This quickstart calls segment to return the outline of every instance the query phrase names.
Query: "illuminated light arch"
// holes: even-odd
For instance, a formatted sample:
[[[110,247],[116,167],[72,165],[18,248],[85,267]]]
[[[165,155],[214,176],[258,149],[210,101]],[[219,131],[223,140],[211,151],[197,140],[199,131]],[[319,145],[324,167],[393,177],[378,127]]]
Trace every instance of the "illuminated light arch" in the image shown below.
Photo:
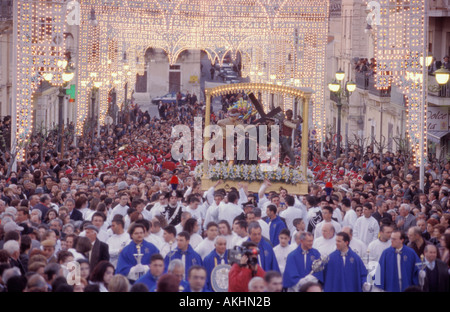
[[[387,89],[393,84],[397,86],[405,96],[406,100],[407,113],[406,124],[409,141],[414,153],[414,161],[416,166],[422,165],[422,151],[426,160],[427,148],[427,122],[426,118],[427,106],[427,93],[421,80],[423,72],[420,60],[424,53],[424,0],[397,1],[393,0],[378,0],[380,6],[379,25],[372,24],[375,35],[375,56],[377,64],[377,69],[375,77],[377,89]],[[423,136],[423,146],[420,145]]]
[[[170,62],[174,62],[183,49],[205,50],[212,61],[222,63],[224,55],[230,50],[233,56],[241,50],[243,73],[250,73],[252,66],[258,66],[261,73],[258,77],[258,82],[270,82],[270,72],[261,66],[265,63],[277,64],[279,70],[292,68],[280,76],[278,83],[285,85],[292,84],[292,79],[296,80],[299,86],[312,88],[315,92],[312,97],[313,107],[313,125],[320,141],[324,138],[325,111],[324,106],[325,52],[328,24],[328,0],[222,0],[218,1],[202,0],[80,0],[80,18],[78,42],[77,81],[76,103],[77,107],[76,134],[81,135],[89,111],[91,90],[94,83],[99,84],[100,122],[104,122],[107,109],[107,94],[112,87],[121,88],[127,83],[130,91],[138,73],[142,71],[142,62],[136,60],[146,51],[137,52],[135,47],[153,47],[165,50]],[[53,83],[57,83],[62,71],[52,63],[42,61],[50,59],[56,62],[64,53],[64,40],[57,40],[52,44],[52,38],[38,38],[37,43],[32,43],[34,25],[31,17],[54,17],[45,23],[56,33],[64,34],[66,9],[64,0],[19,0],[15,3],[19,13],[16,17],[16,45],[19,51],[16,65],[18,77],[15,87],[16,92],[17,134],[21,141],[27,139],[31,132],[32,119],[30,111],[32,95],[45,73],[55,74]],[[295,53],[295,64],[289,64],[287,51]],[[91,9],[95,10],[96,26],[90,24]],[[21,60],[34,60],[36,64],[27,64]],[[117,100],[123,99],[121,92],[117,92]],[[126,51],[128,63],[122,62]],[[283,40],[290,37],[295,39]]]
[[[280,0],[276,1],[248,0],[209,1],[203,0],[166,1],[121,1],[127,4],[122,5],[117,2],[113,4],[102,0],[88,0],[81,3],[82,16],[80,28],[81,33],[80,37],[94,39],[96,31],[104,32],[107,28],[113,28],[118,32],[119,50],[125,42],[127,46],[142,45],[160,48],[166,51],[170,64],[174,63],[182,51],[188,49],[205,50],[211,62],[222,64],[225,56],[229,52],[236,57],[237,51],[250,56],[249,49],[261,47],[264,57],[271,58],[270,53],[263,51],[265,47],[270,47],[272,38],[286,38],[293,35],[296,26],[298,33],[311,32],[317,36],[316,40],[324,53],[309,54],[307,50],[301,51],[306,57],[296,57],[298,68],[302,68],[301,63],[313,59],[315,64],[321,64],[318,71],[314,70],[311,74],[319,76],[320,82],[313,85],[307,81],[298,81],[301,86],[312,86],[315,91],[314,102],[324,104],[322,99],[324,72],[324,54],[326,42],[326,32],[328,21],[328,1],[323,0],[319,1],[305,0],[300,1]],[[88,90],[80,90],[78,108],[77,134],[81,135],[87,109],[86,94]],[[105,70],[100,64],[88,64],[86,56],[80,60],[80,67],[87,68],[80,73],[95,70],[101,72]],[[95,11],[99,30],[88,24],[87,17],[93,7]],[[301,79],[300,75],[296,77],[289,72],[282,79],[282,84],[289,84],[292,79]],[[243,68],[250,68],[255,60],[255,55],[244,58]],[[326,115],[322,114],[313,122],[319,133],[323,131],[316,127],[322,123]],[[96,45],[81,41],[80,48],[102,46],[102,43]],[[269,74],[264,71],[259,80],[269,82]],[[293,52],[291,39],[288,47],[278,50]],[[287,57],[279,56],[277,62],[281,63],[287,61]],[[139,16],[144,10],[146,19],[138,22]],[[258,33],[258,40],[246,40]],[[86,80],[92,80],[84,73]],[[260,55],[258,62],[262,64]],[[122,65],[118,63],[118,70]]]

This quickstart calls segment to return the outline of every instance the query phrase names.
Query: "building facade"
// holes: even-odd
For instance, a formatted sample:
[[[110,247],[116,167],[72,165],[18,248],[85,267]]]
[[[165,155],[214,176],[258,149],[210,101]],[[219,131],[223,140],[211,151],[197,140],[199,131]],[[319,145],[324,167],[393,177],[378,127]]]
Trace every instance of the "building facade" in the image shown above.
[[[343,99],[341,118],[341,128],[342,142],[344,147],[357,141],[373,147],[377,152],[396,151],[399,140],[405,139],[406,125],[406,104],[403,96],[396,86],[392,86],[389,90],[381,91],[375,88],[374,76],[370,72],[370,67],[366,73],[356,70],[356,64],[363,59],[367,59],[368,64],[375,62],[374,58],[374,34],[367,26],[366,1],[346,0],[331,0],[330,4],[329,43],[327,49],[327,79],[326,84],[334,79],[335,72],[340,69],[344,71],[346,75],[344,81],[353,81],[358,86],[348,99]],[[449,124],[450,90],[449,85],[439,88],[432,74],[434,70],[430,67],[428,102],[428,142],[429,152],[435,157],[446,157],[449,153]],[[450,0],[428,1],[429,29],[428,33],[429,51],[437,60],[443,61],[443,57],[450,54]],[[338,112],[336,102],[328,91],[327,102],[327,113],[328,137],[334,137],[337,131]]]

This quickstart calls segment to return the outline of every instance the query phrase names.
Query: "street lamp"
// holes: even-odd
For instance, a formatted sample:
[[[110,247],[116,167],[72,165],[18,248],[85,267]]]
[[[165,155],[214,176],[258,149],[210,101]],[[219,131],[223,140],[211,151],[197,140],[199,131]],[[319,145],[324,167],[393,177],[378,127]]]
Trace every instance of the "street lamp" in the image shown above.
[[[342,103],[341,99],[343,95],[349,100],[350,93],[354,92],[356,88],[356,84],[350,80],[345,84],[345,88],[342,88],[341,83],[345,77],[345,72],[338,70],[335,75],[335,80],[329,83],[328,86],[329,90],[336,95],[338,112],[337,136],[336,157],[337,159],[340,155],[341,135],[341,117]]]
[[[335,73],[335,76],[336,80],[341,81],[345,78],[345,72],[340,69]]]
[[[449,71],[442,66],[442,67],[434,72],[437,83],[442,86],[443,85],[447,84],[448,80],[449,82],[450,75],[450,71]]]
[[[69,61],[65,60],[57,63],[58,65],[64,69],[62,76],[64,83],[59,87],[58,102],[58,114],[59,112],[58,121],[58,127],[59,139],[58,150],[61,154],[61,157],[63,157],[64,135],[64,127],[63,106],[64,98],[66,94],[65,91],[65,87],[74,77],[75,73],[73,67],[67,67],[68,62]]]

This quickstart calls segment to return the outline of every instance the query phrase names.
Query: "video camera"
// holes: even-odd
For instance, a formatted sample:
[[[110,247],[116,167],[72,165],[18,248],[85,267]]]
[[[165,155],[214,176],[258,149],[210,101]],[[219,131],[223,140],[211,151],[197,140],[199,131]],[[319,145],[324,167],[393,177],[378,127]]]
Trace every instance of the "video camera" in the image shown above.
[[[259,248],[255,247],[251,247],[249,248],[241,246],[234,246],[234,248],[228,250],[228,262],[231,266],[234,262],[240,265],[240,260],[245,254],[248,258],[247,264],[251,266],[257,265],[258,261],[257,255],[258,257],[259,253]]]

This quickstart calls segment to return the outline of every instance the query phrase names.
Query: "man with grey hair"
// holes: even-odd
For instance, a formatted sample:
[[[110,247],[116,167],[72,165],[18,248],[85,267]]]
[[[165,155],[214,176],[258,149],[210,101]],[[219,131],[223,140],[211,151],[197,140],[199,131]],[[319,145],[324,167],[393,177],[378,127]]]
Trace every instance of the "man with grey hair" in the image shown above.
[[[211,283],[211,274],[214,269],[217,265],[228,264],[227,240],[225,236],[219,236],[215,239],[214,248],[203,260],[203,265],[207,271],[207,275],[206,284],[209,290],[213,290]]]
[[[174,275],[178,278],[179,284],[179,288],[180,292],[183,292],[185,288],[189,285],[187,281],[184,280],[185,271],[185,267],[181,259],[174,259],[170,261],[166,272]]]
[[[13,267],[17,267],[20,271],[22,275],[25,275],[26,271],[25,267],[22,263],[19,257],[20,257],[20,247],[19,242],[18,242],[14,240],[9,240],[3,245],[3,249],[8,253],[9,257],[9,264]]]
[[[299,237],[300,243],[298,247],[287,256],[286,265],[283,275],[283,287],[288,289],[288,291],[295,291],[301,279],[302,279],[310,273],[312,269],[313,260],[320,259],[321,255],[319,251],[313,247],[314,236],[308,232],[302,232],[297,234]],[[323,275],[321,271],[313,274],[316,279],[323,281]]]
[[[66,223],[68,224],[63,225],[62,229],[62,233],[64,233],[66,235],[74,234],[75,230],[75,228],[74,224],[70,223]]]
[[[34,274],[30,277],[29,277],[27,285],[26,292],[47,292],[48,290],[48,286],[44,278],[39,274]]]
[[[58,230],[61,233],[63,226],[63,221],[61,219],[57,218],[50,220],[49,228],[52,229]]]
[[[37,224],[40,224],[42,219],[42,214],[41,210],[40,210],[36,208],[34,209],[32,209],[30,215],[30,221]]]
[[[416,226],[416,220],[415,216],[410,213],[411,209],[409,204],[401,204],[399,208],[399,217],[398,215],[395,221],[397,225],[397,228],[402,231],[407,232],[410,227],[415,226]]]
[[[250,281],[248,285],[248,291],[251,292],[264,292],[266,291],[266,287],[265,282],[263,278],[258,276],[254,276]]]

